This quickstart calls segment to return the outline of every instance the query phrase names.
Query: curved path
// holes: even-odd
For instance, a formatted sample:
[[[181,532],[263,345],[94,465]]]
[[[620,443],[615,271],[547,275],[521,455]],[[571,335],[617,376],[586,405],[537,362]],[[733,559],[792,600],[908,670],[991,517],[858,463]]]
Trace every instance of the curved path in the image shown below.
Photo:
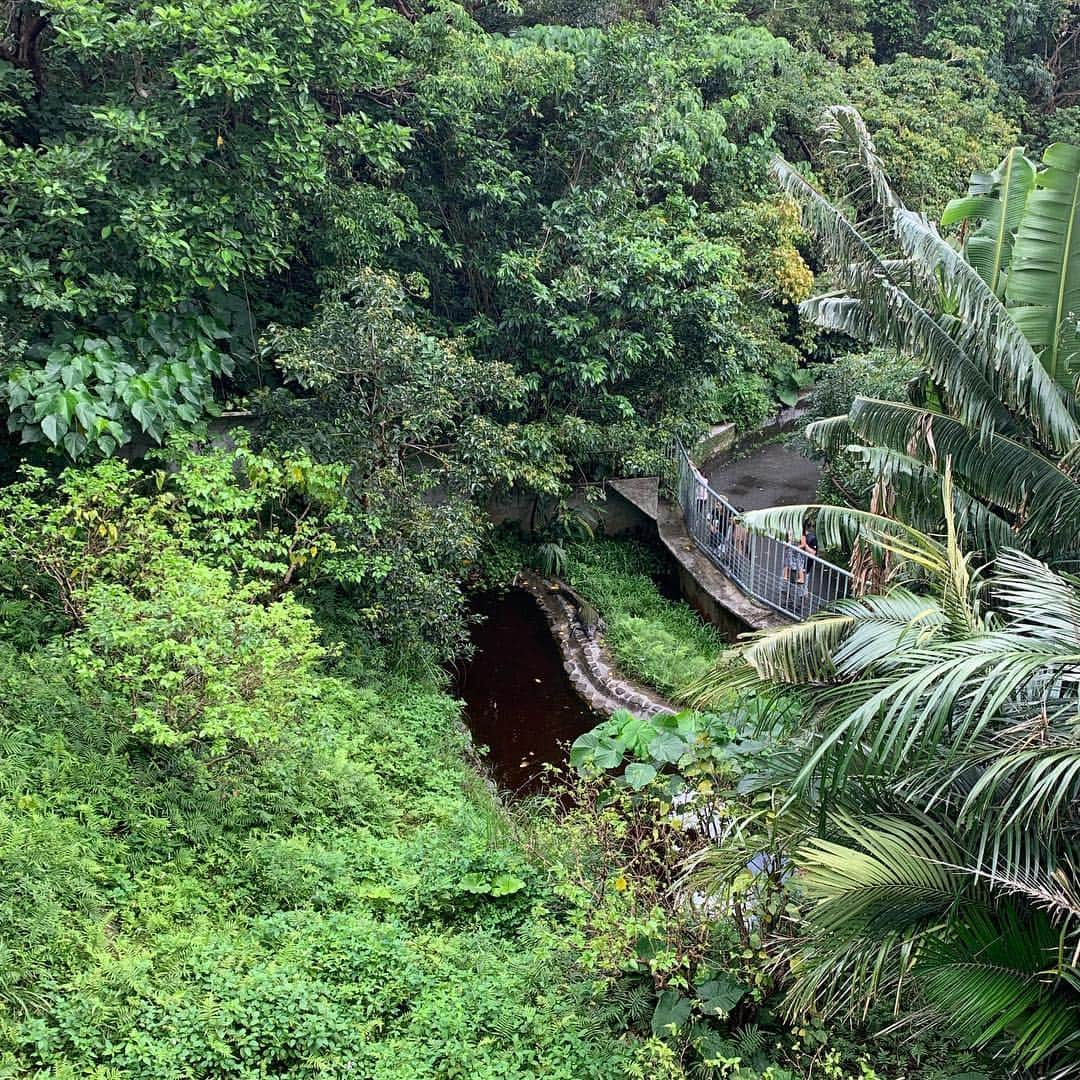
[[[694,542],[706,558],[750,596],[789,620],[800,621],[809,617],[822,607],[848,595],[851,581],[850,572],[812,553],[789,534],[786,538],[750,529],[730,499],[715,490],[696,467],[680,441],[676,439],[672,448],[672,459],[676,472],[675,492],[679,511]],[[794,529],[795,537],[801,536],[801,526]]]
[[[749,510],[816,502],[821,470],[819,463],[775,440],[753,446],[735,455],[721,455],[702,463],[701,468],[711,487],[733,505]]]

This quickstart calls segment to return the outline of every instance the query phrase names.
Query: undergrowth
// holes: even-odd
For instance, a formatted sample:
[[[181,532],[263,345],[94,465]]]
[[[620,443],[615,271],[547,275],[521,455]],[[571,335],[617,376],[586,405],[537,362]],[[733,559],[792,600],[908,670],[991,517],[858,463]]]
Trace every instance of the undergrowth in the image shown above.
[[[666,598],[655,582],[663,569],[658,557],[647,547],[632,540],[600,539],[570,546],[567,573],[568,582],[597,608],[606,623],[605,640],[622,672],[679,701],[688,688],[712,668],[725,643],[717,628],[703,622],[688,604]]]
[[[502,812],[470,766],[456,703],[436,689],[366,686],[363,673],[343,667],[322,676],[304,717],[261,755],[198,767],[174,754],[146,748],[72,682],[61,663],[0,647],[0,1076],[104,1080],[287,1076],[418,1080],[436,1077],[607,1077],[624,1075],[641,1048],[589,1017],[592,989],[578,987],[562,926],[575,904],[553,896],[551,881],[501,828]]]

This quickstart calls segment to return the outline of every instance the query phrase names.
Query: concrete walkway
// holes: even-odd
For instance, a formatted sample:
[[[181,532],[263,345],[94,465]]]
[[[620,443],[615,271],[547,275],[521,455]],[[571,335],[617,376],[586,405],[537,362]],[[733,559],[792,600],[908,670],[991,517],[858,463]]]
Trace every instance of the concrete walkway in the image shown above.
[[[755,447],[748,453],[733,457],[719,457],[703,465],[703,471],[713,489],[734,505],[749,510],[816,502],[821,471],[818,463],[805,457],[782,442],[773,442]]]
[[[656,522],[659,538],[680,567],[680,579],[684,596],[707,620],[727,630],[732,637],[748,630],[770,629],[787,624],[787,620],[771,609],[752,600],[706,556],[690,535],[679,507],[660,500],[658,477],[610,480],[608,486]]]

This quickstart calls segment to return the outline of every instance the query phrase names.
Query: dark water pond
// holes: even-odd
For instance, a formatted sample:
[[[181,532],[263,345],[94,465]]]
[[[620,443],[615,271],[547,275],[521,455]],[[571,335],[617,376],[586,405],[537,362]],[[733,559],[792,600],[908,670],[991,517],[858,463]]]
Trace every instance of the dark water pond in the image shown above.
[[[470,631],[475,651],[471,659],[458,664],[455,681],[457,695],[465,701],[465,718],[476,744],[490,748],[486,759],[494,777],[506,791],[536,791],[544,763],[562,764],[566,759],[566,745],[601,720],[579,699],[564,669],[561,654],[550,633],[547,621],[530,595],[517,589],[500,594],[484,594],[474,603],[474,611],[485,618]]]

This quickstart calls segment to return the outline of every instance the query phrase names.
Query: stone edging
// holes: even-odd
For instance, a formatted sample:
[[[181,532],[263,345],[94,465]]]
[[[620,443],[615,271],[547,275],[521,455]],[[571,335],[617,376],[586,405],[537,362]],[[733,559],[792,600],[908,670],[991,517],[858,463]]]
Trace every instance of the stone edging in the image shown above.
[[[720,456],[734,451],[739,444],[754,437],[767,436],[770,432],[779,433],[786,427],[797,423],[809,410],[807,399],[812,391],[811,387],[800,391],[796,406],[781,408],[757,428],[739,433],[732,422],[712,426],[694,445],[689,452],[691,459],[700,468],[704,468]]]
[[[547,579],[537,573],[519,573],[514,581],[535,599],[547,619],[553,637],[561,652],[565,670],[576,692],[597,713],[608,717],[618,709],[626,709],[639,716],[649,717],[662,713],[676,713],[676,709],[654,692],[619,676],[612,655],[596,636],[590,636],[580,622],[573,607],[558,589],[558,579]]]

